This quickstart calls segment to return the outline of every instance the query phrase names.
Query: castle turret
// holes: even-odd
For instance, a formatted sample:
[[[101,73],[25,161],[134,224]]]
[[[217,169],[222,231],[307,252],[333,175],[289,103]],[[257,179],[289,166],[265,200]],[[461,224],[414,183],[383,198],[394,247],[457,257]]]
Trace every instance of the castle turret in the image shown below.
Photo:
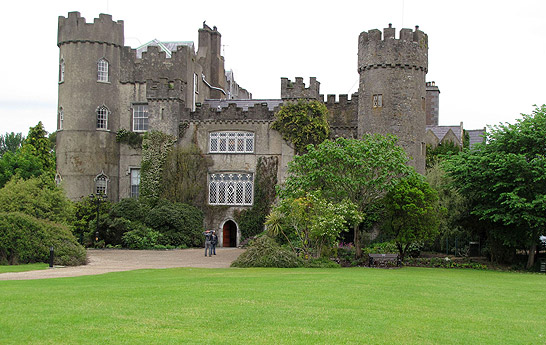
[[[119,128],[120,108],[118,81],[120,77],[120,53],[124,43],[124,30],[123,21],[114,22],[110,15],[102,14],[92,23],[86,23],[85,18],[81,17],[79,12],[70,12],[67,18],[60,16],[58,20],[58,39],[57,44],[60,50],[59,65],[60,66],[58,100],[59,112],[57,142],[57,163],[58,171],[62,177],[68,197],[76,200],[83,196],[98,192],[105,192],[111,200],[118,200],[118,179],[119,175],[118,160],[119,150],[115,140],[116,132]]]
[[[428,36],[416,27],[415,31],[408,29],[401,29],[399,39],[395,39],[395,30],[389,23],[389,27],[384,29],[383,39],[381,31],[376,29],[361,33],[359,37],[358,50],[358,71],[360,75],[358,121],[358,132],[359,138],[365,133],[372,133],[393,134],[397,136],[401,145],[412,159],[410,163],[419,172],[423,173],[425,164],[425,146],[424,142],[426,118],[425,111],[425,99],[426,95],[425,78],[428,67]]]

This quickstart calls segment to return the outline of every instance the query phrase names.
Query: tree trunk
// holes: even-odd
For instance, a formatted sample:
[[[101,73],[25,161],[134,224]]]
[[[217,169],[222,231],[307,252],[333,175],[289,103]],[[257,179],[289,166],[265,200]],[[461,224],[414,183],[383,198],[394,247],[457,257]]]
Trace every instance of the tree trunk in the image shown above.
[[[362,250],[360,242],[359,229],[358,223],[357,225],[354,225],[354,237],[355,253],[355,257],[356,259],[360,259],[362,256]]]
[[[536,242],[532,244],[529,250],[528,260],[526,268],[529,269],[534,265],[536,249],[537,249],[537,245]]]

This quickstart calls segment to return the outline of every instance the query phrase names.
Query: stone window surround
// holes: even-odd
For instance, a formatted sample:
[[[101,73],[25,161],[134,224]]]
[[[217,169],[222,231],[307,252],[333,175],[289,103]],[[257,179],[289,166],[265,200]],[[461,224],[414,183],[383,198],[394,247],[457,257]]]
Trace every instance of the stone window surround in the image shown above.
[[[108,120],[110,113],[110,111],[107,106],[103,104],[97,108],[95,113],[96,115],[96,129],[99,130],[108,130]]]
[[[254,132],[246,131],[231,131],[227,130],[225,131],[215,131],[209,133],[209,153],[214,154],[253,154],[255,151],[255,136]]]
[[[240,206],[252,206],[253,202],[253,191],[254,193],[253,183],[254,174],[250,172],[217,172],[208,174],[208,204],[213,205]]]
[[[374,108],[378,108],[383,107],[383,103],[382,94],[373,94],[372,99],[372,107]]]
[[[65,62],[64,58],[61,58],[59,65],[59,83],[63,83],[64,82],[65,70]]]
[[[100,194],[107,195],[108,189],[108,184],[109,180],[108,176],[103,172],[105,171],[101,171],[101,173],[97,175],[94,179],[95,185],[95,194]]]
[[[131,167],[130,169],[129,167],[130,185],[130,197],[134,198],[138,198],[139,194],[140,178],[140,171],[141,171],[140,167]]]
[[[109,63],[108,61],[104,56],[97,61],[97,82],[108,83],[110,82],[109,77]]]

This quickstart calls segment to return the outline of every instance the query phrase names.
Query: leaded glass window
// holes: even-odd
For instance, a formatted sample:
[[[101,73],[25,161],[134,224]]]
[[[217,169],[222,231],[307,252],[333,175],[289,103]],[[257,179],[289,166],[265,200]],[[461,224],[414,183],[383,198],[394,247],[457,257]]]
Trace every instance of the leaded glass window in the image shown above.
[[[211,132],[210,134],[209,147],[210,153],[254,153],[254,133],[248,132]]]
[[[107,193],[107,189],[109,178],[103,173],[105,172],[101,172],[100,174],[96,176],[94,180],[95,182],[95,194],[99,194],[106,195]]]
[[[103,105],[98,108],[96,112],[97,120],[97,129],[107,129],[108,127],[108,119],[109,111],[107,107]]]
[[[97,81],[102,82],[108,82],[109,80],[109,64],[107,60],[103,58],[102,58],[98,61],[97,66]]]
[[[140,169],[138,168],[134,168],[130,170],[131,188],[131,197],[136,198],[140,197],[139,196],[140,175]]]
[[[214,205],[252,205],[253,199],[253,175],[250,173],[214,173],[209,175],[209,204]]]

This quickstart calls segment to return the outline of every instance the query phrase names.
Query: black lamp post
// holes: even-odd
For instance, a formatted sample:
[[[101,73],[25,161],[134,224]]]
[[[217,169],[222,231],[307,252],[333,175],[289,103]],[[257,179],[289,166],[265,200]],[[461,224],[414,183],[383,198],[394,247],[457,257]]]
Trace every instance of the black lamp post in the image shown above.
[[[100,203],[105,200],[106,200],[106,195],[101,193],[95,193],[97,194],[92,194],[89,196],[92,202],[94,202],[96,206],[96,229],[94,241],[95,243],[98,242],[99,228],[100,212]]]

